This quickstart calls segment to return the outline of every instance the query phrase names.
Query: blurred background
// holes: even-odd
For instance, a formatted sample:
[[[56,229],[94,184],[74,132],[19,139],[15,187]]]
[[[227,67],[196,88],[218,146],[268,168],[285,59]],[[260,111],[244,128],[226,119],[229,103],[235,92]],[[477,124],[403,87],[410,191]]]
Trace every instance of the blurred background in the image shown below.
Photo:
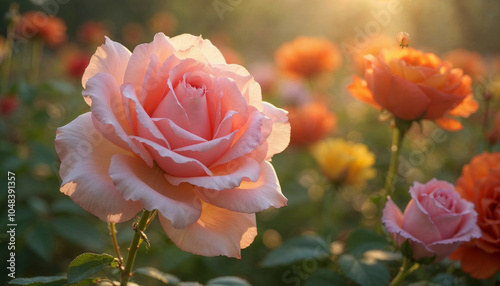
[[[53,145],[56,130],[90,109],[81,98],[81,76],[91,56],[107,36],[132,50],[138,44],[152,41],[155,33],[162,32],[169,36],[188,33],[210,39],[224,54],[228,62],[244,65],[262,86],[264,99],[289,110],[291,118],[301,118],[292,129],[292,143],[289,149],[272,159],[289,203],[285,208],[267,210],[257,215],[259,235],[251,246],[242,252],[242,261],[223,257],[206,258],[182,252],[171,243],[156,221],[147,231],[153,245],[148,253],[142,248],[136,263],[137,267],[152,266],[177,276],[183,280],[204,282],[217,276],[230,275],[242,277],[254,285],[286,285],[283,277],[290,267],[262,268],[262,261],[271,250],[296,235],[319,233],[331,242],[342,241],[350,230],[359,226],[374,226],[377,208],[369,198],[381,189],[389,161],[391,132],[389,121],[379,120],[379,112],[349,95],[346,86],[352,82],[352,75],[362,73],[362,54],[378,52],[383,47],[398,46],[395,35],[403,30],[411,35],[410,46],[434,53],[462,68],[473,77],[473,88],[476,99],[481,105],[480,111],[464,122],[465,128],[458,132],[445,132],[429,121],[412,128],[402,154],[404,169],[399,175],[397,188],[406,189],[415,180],[426,181],[434,177],[454,182],[459,176],[462,166],[489,143],[483,139],[493,124],[497,104],[484,105],[484,94],[497,95],[500,88],[499,72],[500,38],[500,1],[320,0],[205,0],[175,1],[47,0],[15,1],[1,0],[0,11],[3,20],[0,24],[0,59],[2,79],[0,89],[0,151],[1,187],[5,189],[7,171],[16,172],[17,276],[57,275],[65,271],[73,258],[85,251],[113,253],[106,224],[84,211],[59,191],[58,160]],[[375,159],[368,167],[376,169],[376,175],[368,175],[359,186],[325,177],[310,151],[314,144],[327,137],[343,138],[348,141],[365,144]],[[298,79],[286,72],[280,64],[280,49],[301,35],[327,41],[335,63],[321,75],[310,75]],[[14,38],[13,49],[6,48],[17,16],[33,10],[40,11],[59,19],[55,29],[62,23],[67,28],[58,35],[37,35],[43,43],[33,37]],[[132,237],[131,223],[123,223],[117,227],[123,251]],[[321,226],[326,193],[333,193],[329,206],[330,227],[325,231]],[[7,257],[5,230],[2,223],[0,257]],[[0,197],[2,222],[7,217],[6,196]],[[320,107],[300,108],[312,102],[320,102]],[[306,120],[313,121],[312,125],[300,126]],[[312,127],[314,134],[306,133]]]

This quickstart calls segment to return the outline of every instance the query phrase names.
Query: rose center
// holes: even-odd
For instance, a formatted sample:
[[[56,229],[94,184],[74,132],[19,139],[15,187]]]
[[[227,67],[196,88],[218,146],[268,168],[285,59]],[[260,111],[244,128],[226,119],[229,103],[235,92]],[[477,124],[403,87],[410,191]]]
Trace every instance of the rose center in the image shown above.
[[[433,194],[433,198],[442,206],[447,209],[451,209],[453,206],[453,197],[449,192],[448,190],[436,190]]]

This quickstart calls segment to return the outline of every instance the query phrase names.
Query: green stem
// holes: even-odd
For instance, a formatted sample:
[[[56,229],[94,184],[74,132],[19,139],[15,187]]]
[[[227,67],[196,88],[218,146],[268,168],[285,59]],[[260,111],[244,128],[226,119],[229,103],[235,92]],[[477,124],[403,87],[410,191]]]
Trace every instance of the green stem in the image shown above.
[[[326,188],[324,196],[323,201],[321,216],[321,233],[324,233],[327,237],[328,235],[328,231],[331,226],[330,222],[331,220],[331,203],[333,195],[332,193],[335,191],[330,188]]]
[[[410,274],[414,271],[419,268],[420,265],[418,263],[414,263],[409,259],[406,257],[404,257],[403,260],[400,270],[396,276],[391,282],[388,286],[394,286],[398,285]]]
[[[124,270],[123,262],[123,258],[121,256],[118,243],[117,244],[116,231],[115,223],[109,223],[110,234],[112,239],[114,249],[117,256],[118,261],[118,265],[121,272],[125,271]]]
[[[32,53],[30,70],[30,74],[32,82],[36,82],[38,80],[38,76],[42,57],[43,51],[43,43],[41,40],[35,39],[32,43]]]
[[[128,281],[130,277],[131,272],[139,246],[142,241],[141,234],[145,229],[151,213],[152,211],[144,210],[140,220],[135,227],[135,232],[129,248],[129,250],[126,261],[124,270],[121,275],[121,286],[127,286]]]
[[[384,191],[386,196],[390,196],[394,189],[395,179],[397,174],[396,173],[398,167],[400,152],[401,152],[402,142],[406,131],[402,131],[397,125],[393,129],[392,143],[391,148],[391,154],[390,163],[384,187]]]

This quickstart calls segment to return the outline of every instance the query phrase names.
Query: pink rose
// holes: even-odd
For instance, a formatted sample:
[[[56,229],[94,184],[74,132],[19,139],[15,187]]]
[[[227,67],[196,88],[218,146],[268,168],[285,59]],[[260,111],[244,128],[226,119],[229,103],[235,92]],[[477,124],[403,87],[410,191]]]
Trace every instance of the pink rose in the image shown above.
[[[481,232],[476,223],[477,217],[473,204],[461,198],[453,185],[445,181],[433,179],[425,184],[415,182],[409,191],[412,197],[403,214],[390,198],[384,207],[382,220],[387,230],[393,237],[399,247],[407,238],[413,251],[413,259],[417,260],[423,258],[437,256],[435,261],[439,261],[453,252],[462,243],[481,236]]]
[[[256,235],[255,213],[271,207],[286,206],[287,199],[283,196],[275,171],[269,162],[273,155],[284,150],[289,142],[290,130],[285,111],[261,100],[261,89],[244,67],[227,64],[220,51],[207,40],[186,34],[171,38],[160,33],[155,35],[153,42],[137,46],[132,53],[122,45],[107,38],[105,44],[98,48],[83,76],[84,99],[90,106],[90,112],[83,114],[67,125],[58,129],[55,146],[61,161],[60,174],[63,180],[60,190],[87,211],[108,222],[122,222],[132,219],[141,209],[158,210],[161,224],[170,239],[185,251],[207,256],[223,255],[240,258],[241,249],[250,245]]]

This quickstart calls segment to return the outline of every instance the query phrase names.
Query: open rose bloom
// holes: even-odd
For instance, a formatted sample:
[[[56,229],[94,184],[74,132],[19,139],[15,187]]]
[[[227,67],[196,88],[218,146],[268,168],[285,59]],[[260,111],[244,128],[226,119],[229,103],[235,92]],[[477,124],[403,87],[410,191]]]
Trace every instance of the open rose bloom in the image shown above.
[[[269,162],[273,155],[284,150],[289,142],[290,130],[285,111],[262,101],[260,87],[242,66],[227,64],[218,49],[207,40],[186,34],[170,38],[159,32],[151,43],[137,46],[132,53],[127,48],[109,39],[97,50],[83,76],[83,95],[91,111],[80,116],[67,125],[58,129],[55,145],[61,161],[60,174],[63,180],[61,190],[84,209],[107,222],[123,222],[134,218],[141,209],[158,210],[161,224],[170,239],[181,249],[197,254],[209,256],[222,255],[239,258],[241,249],[250,245],[256,235],[255,213],[271,207],[283,207],[288,200],[283,196],[275,171]]]
[[[488,278],[496,274],[500,269],[500,153],[496,152],[490,154],[486,153],[478,155],[472,159],[470,163],[463,168],[461,177],[457,180],[457,191],[466,199],[474,203],[475,209],[478,213],[478,224],[481,229],[482,233],[481,237],[463,245],[449,257],[455,260],[461,260],[461,268],[472,276],[478,279]]]
[[[382,50],[377,56],[371,55],[365,55],[365,61],[364,80],[356,76],[348,89],[354,97],[379,109],[385,109],[400,119],[410,121],[424,119],[435,120],[442,128],[452,131],[458,130],[462,128],[461,122],[451,117],[467,117],[478,109],[478,104],[474,101],[471,86],[471,78],[463,73],[461,69],[453,68],[447,63],[443,62],[435,55],[431,53],[426,53],[410,48]]]
[[[388,232],[391,233],[397,245],[401,246],[404,241],[408,239],[413,252],[413,259],[417,260],[423,258],[436,256],[436,262],[448,256],[463,243],[481,236],[481,232],[477,224],[477,215],[473,204],[461,198],[451,183],[434,179],[424,184],[416,183],[409,189],[412,199],[406,207],[403,214],[390,198],[383,211],[382,220]]]

